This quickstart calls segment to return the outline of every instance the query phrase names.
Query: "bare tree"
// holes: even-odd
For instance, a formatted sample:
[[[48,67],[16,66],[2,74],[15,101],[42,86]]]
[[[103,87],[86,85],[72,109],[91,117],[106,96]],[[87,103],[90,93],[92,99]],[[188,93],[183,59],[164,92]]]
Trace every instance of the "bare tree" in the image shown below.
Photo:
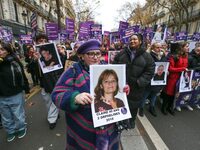
[[[128,21],[131,16],[131,14],[135,8],[135,3],[131,4],[133,3],[127,2],[126,3],[122,5],[120,9],[117,10],[118,15],[117,13],[116,17],[117,16],[115,19],[117,22],[122,21]]]
[[[188,31],[189,23],[188,25],[189,19],[189,9],[188,9],[191,4],[195,1],[198,1],[196,0],[169,0],[165,1],[161,0],[147,0],[148,3],[155,3],[164,8],[168,10],[170,14],[170,15],[172,18],[173,24],[176,25],[176,31],[180,31],[183,24],[185,24],[186,28],[186,31]]]
[[[61,19],[60,6],[60,0],[56,0],[56,6],[57,16],[58,26],[58,30],[62,29],[61,28]]]
[[[51,14],[53,8],[55,8],[55,10],[57,14],[57,21],[59,31],[61,28],[61,17],[60,4],[60,0],[49,0],[49,8],[47,21],[48,21],[52,20],[50,19],[52,15]],[[52,6],[54,5],[54,1],[56,6],[57,7]]]

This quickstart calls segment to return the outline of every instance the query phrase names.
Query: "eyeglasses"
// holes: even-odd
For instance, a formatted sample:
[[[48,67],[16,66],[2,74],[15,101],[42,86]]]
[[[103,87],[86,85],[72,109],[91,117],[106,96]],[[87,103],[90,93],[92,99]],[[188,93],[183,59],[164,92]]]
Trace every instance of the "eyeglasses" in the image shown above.
[[[106,85],[111,84],[116,84],[118,82],[116,80],[112,80],[110,81],[106,80],[102,82],[104,83],[102,84],[108,84]]]
[[[87,52],[89,53],[85,53],[87,54],[89,58],[94,58],[96,55],[97,58],[101,57],[101,52]]]

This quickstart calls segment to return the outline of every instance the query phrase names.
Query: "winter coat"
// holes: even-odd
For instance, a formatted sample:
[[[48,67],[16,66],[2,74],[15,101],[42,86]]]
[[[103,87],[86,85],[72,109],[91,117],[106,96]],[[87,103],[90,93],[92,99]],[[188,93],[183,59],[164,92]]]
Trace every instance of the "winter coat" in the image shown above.
[[[102,143],[97,139],[104,138],[109,138],[109,150],[115,150],[119,149],[119,135],[115,128],[115,124],[111,124],[107,125],[104,129],[94,128],[91,109],[91,104],[85,105],[79,105],[75,104],[75,97],[80,93],[85,92],[90,93],[90,75],[87,69],[80,64],[80,63],[75,63],[65,72],[63,74],[58,81],[52,93],[52,99],[56,106],[61,109],[65,111],[66,120],[67,128],[67,145],[66,149],[69,150],[73,149],[80,150],[86,149],[88,150],[103,149],[104,144],[100,149],[99,145]]]
[[[188,64],[188,68],[191,69],[198,70],[199,72],[200,68],[200,55],[197,55],[194,50],[189,54],[188,62],[189,60]]]
[[[150,82],[154,74],[155,66],[154,60],[153,59],[150,54],[145,51],[145,49],[141,48],[137,49],[133,61],[131,58],[131,50],[127,47],[116,55],[114,59],[113,64],[126,64],[126,78],[127,82],[130,87],[130,92],[128,96],[127,96],[129,104],[130,109],[139,108],[143,95],[145,88]]]
[[[167,84],[164,89],[164,92],[170,96],[174,96],[176,87],[176,84],[180,77],[182,71],[184,71],[188,66],[188,58],[187,56],[183,57],[185,56],[179,56],[179,59],[176,61],[175,62],[174,55],[171,55],[169,59],[169,66],[168,70],[169,74],[167,78]]]
[[[26,93],[29,93],[29,86],[28,81],[25,75],[23,66],[19,60],[14,56],[9,55],[1,62],[0,63],[0,96],[3,97],[13,96],[25,90]]]

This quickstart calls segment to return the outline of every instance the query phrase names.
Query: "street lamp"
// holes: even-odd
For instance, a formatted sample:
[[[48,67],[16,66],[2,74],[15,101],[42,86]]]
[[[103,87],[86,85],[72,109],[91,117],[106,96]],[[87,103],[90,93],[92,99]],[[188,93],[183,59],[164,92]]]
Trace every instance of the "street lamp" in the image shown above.
[[[26,35],[27,34],[27,30],[26,21],[27,15],[23,9],[23,12],[21,14],[23,18],[24,22],[25,30]]]

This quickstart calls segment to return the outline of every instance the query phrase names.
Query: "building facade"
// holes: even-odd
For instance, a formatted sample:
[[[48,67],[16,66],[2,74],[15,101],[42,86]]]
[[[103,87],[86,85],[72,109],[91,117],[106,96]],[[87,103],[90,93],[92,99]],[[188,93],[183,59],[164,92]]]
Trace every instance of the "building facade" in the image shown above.
[[[188,19],[186,17],[186,11],[179,9],[173,5],[172,5],[168,8],[164,6],[169,6],[169,0],[160,0],[160,3],[165,5],[162,6],[160,5],[155,1],[147,1],[146,5],[142,8],[143,12],[147,11],[148,17],[146,14],[145,16],[146,18],[145,19],[144,26],[152,26],[156,24],[166,24],[172,33],[182,31],[186,31],[186,26],[185,22],[187,21],[188,25],[188,32],[189,34],[193,34],[195,32],[200,32],[200,1],[198,0],[190,0],[187,6],[187,10],[189,14]],[[182,13],[183,14],[182,19],[183,20],[181,24],[180,28],[178,28],[178,24],[174,22],[174,18],[178,21],[178,17],[179,12],[180,14]],[[170,11],[174,13],[175,15],[175,17],[174,17]],[[132,18],[128,19],[133,22],[135,21],[130,19]]]
[[[56,1],[54,0],[0,0],[0,26],[2,26],[9,29],[13,29],[12,30],[14,37],[18,37],[21,34],[31,33],[32,32],[31,23],[31,17],[34,13],[35,14],[37,23],[37,32],[42,33],[46,32],[45,31],[45,23],[48,22],[53,22],[57,23],[57,16]],[[61,26],[63,30],[65,27],[65,21],[66,17],[73,19],[76,17],[75,13],[71,0],[61,0],[59,1],[60,5],[60,10]]]

